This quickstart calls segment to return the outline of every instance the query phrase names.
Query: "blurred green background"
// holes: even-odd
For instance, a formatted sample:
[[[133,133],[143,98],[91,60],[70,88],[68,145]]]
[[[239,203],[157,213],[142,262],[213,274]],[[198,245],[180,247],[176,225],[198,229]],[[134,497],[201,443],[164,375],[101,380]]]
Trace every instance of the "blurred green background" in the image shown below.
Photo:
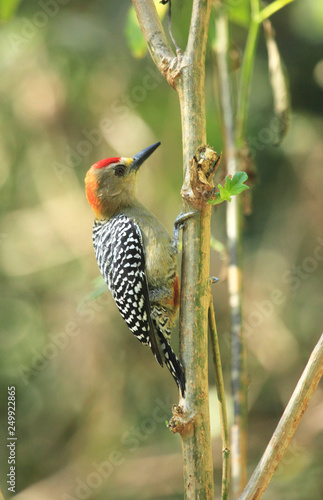
[[[7,386],[17,386],[17,500],[125,499],[178,499],[183,498],[181,440],[169,432],[164,422],[171,417],[171,405],[177,401],[177,390],[167,370],[161,370],[150,353],[128,332],[108,292],[93,302],[86,302],[99,274],[92,247],[92,211],[85,198],[83,180],[88,167],[99,159],[111,156],[131,156],[159,139],[163,144],[140,172],[139,197],[172,232],[172,222],[181,209],[180,189],[182,184],[180,115],[177,96],[158,73],[148,54],[136,59],[131,52],[125,33],[130,2],[47,0],[35,2],[1,1],[3,19],[0,31],[0,162],[0,280],[1,351],[0,370],[1,452],[0,458],[1,486],[7,499]],[[322,282],[323,274],[323,3],[313,0],[298,0],[271,18],[289,78],[292,106],[289,132],[280,146],[273,144],[274,117],[265,43],[261,34],[253,74],[247,137],[258,168],[259,180],[253,190],[253,211],[245,220],[244,254],[245,330],[249,383],[249,465],[250,473],[263,452],[322,329],[323,318]],[[323,388],[320,384],[264,499],[317,500],[323,498]],[[229,317],[226,282],[224,278],[213,289],[231,418]],[[223,148],[214,81],[217,72],[209,49],[206,73],[208,143],[220,152]],[[221,448],[214,377],[210,369],[210,399],[217,499],[220,493]],[[179,45],[184,48],[188,29],[191,1],[173,2],[173,32]],[[213,214],[212,235],[225,244],[225,208],[222,204]],[[242,54],[247,30],[235,23],[232,28],[235,53]],[[212,252],[211,275],[224,276],[223,255]],[[245,2],[229,1],[231,15]],[[175,350],[179,341],[174,333]]]

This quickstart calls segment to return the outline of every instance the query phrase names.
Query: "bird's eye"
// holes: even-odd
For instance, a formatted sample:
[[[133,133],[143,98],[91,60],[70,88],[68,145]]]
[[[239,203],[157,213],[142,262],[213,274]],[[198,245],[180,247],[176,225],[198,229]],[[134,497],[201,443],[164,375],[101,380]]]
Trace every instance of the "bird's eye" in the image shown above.
[[[115,175],[119,177],[124,176],[126,171],[126,169],[125,165],[120,165],[122,164],[115,166]]]

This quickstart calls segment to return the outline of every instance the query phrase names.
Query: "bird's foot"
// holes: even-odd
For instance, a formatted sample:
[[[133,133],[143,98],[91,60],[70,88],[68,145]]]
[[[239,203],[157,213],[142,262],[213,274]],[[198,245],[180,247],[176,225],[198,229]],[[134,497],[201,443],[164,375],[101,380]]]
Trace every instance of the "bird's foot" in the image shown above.
[[[172,243],[172,247],[175,253],[178,253],[179,241],[179,231],[185,226],[185,222],[190,218],[194,216],[199,214],[199,212],[191,212],[185,213],[181,212],[175,220],[174,223],[174,230]]]

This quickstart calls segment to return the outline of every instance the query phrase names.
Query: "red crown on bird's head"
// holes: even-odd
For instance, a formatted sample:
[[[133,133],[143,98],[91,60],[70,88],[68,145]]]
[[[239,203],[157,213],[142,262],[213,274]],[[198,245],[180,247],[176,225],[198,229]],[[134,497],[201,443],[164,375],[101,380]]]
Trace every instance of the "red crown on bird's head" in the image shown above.
[[[100,169],[109,165],[113,163],[119,163],[121,159],[120,157],[113,157],[111,158],[103,159],[95,163],[93,166],[94,169]]]

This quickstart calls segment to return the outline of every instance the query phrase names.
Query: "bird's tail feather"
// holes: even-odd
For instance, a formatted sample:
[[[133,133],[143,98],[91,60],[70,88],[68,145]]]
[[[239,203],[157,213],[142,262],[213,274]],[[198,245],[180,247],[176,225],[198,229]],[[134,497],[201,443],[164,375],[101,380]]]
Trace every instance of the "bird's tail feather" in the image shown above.
[[[164,359],[166,365],[174,379],[180,390],[183,397],[185,396],[185,392],[186,384],[184,368],[172,349],[168,342],[160,331],[156,330],[160,339],[162,351],[163,351]]]

